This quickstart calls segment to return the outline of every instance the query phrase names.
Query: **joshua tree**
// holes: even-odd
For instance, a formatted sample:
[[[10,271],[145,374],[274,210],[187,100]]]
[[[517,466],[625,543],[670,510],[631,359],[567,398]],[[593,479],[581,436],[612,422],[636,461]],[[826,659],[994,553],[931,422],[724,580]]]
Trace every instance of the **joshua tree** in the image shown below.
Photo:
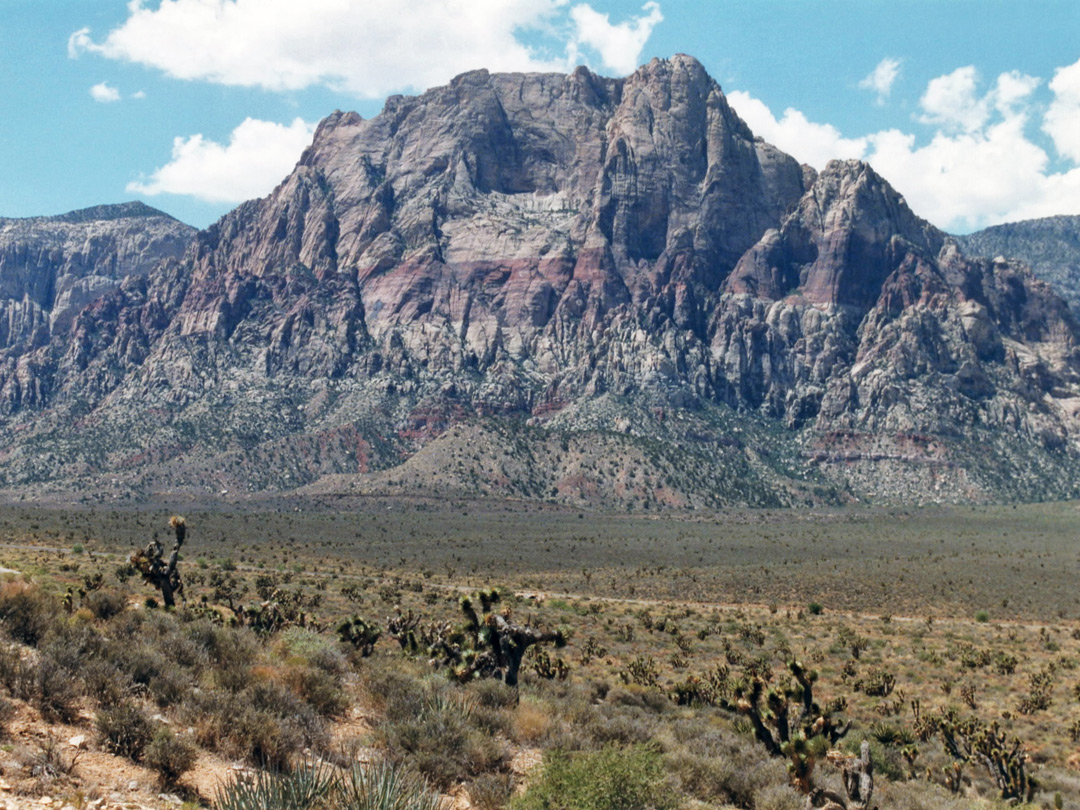
[[[995,720],[989,725],[974,717],[961,720],[953,710],[942,710],[940,716],[931,718],[923,725],[923,731],[928,735],[935,733],[939,735],[944,748],[959,765],[970,762],[984,765],[995,782],[1003,799],[1010,802],[1031,802],[1038,786],[1035,779],[1027,772],[1028,755],[1021,741],[1014,737],[1010,739]]]
[[[828,753],[828,760],[840,768],[845,795],[818,788],[812,788],[807,796],[806,807],[824,810],[868,810],[873,792],[873,767],[870,755],[870,747],[868,741],[862,741],[859,756],[847,755],[835,750]]]
[[[508,686],[516,687],[521,663],[527,649],[534,645],[549,642],[560,648],[567,643],[562,631],[542,631],[532,627],[513,623],[507,615],[494,613],[492,609],[501,599],[497,590],[482,591],[471,597],[462,597],[460,604],[465,620],[461,626],[439,637],[431,647],[432,665],[448,667],[455,678],[463,682],[478,677],[494,677],[503,680]],[[475,611],[475,600],[480,603],[481,613]]]
[[[149,543],[146,548],[135,552],[130,559],[130,563],[140,572],[144,580],[159,590],[165,607],[175,607],[175,596],[183,597],[183,584],[177,566],[180,549],[186,537],[186,525],[184,517],[173,515],[168,522],[175,535],[175,541],[170,555],[167,561],[163,559],[164,548],[156,538]]]

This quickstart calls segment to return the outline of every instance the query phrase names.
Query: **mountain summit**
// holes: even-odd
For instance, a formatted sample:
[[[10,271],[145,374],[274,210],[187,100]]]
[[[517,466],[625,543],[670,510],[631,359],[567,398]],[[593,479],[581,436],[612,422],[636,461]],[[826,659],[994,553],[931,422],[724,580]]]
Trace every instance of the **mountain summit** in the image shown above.
[[[244,204],[191,239],[180,259],[163,248],[154,270],[135,269],[49,333],[13,341],[0,331],[0,474],[9,488],[100,486],[105,474],[118,495],[171,489],[482,493],[634,507],[793,503],[855,498],[908,501],[1059,497],[1075,493],[1080,401],[1080,329],[1065,303],[1018,262],[965,258],[954,241],[924,221],[866,163],[833,162],[819,175],[753,135],[696,59],[655,60],[625,79],[604,79],[581,67],[569,75],[468,73],[416,97],[393,97],[373,120],[338,111],[324,120],[291,175],[266,198]],[[0,267],[9,311],[25,293],[8,283],[12,260]],[[0,250],[22,257],[27,237],[14,236]]]

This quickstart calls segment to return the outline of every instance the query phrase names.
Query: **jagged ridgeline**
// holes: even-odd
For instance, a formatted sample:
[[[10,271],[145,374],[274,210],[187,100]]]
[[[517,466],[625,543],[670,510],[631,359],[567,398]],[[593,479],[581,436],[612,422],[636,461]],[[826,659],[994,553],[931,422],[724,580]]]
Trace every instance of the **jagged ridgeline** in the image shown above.
[[[338,111],[324,120],[292,173],[265,199],[247,202],[199,234],[143,209],[0,223],[0,429],[3,487],[123,493],[276,490],[508,495],[623,508],[801,503],[865,498],[887,501],[1030,499],[1076,495],[1080,331],[1066,304],[1018,261],[966,258],[954,241],[924,221],[866,163],[833,162],[819,175],[753,135],[697,61],[679,56],[652,62],[625,79],[604,79],[582,68],[568,75],[469,73],[416,97],[393,97],[373,120]]]

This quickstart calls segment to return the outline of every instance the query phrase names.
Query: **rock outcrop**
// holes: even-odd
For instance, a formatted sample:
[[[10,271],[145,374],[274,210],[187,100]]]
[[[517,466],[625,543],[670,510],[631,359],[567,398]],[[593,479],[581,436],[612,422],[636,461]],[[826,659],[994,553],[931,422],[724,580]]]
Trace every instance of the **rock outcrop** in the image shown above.
[[[679,55],[613,81],[580,69],[569,75],[467,74],[417,97],[393,97],[371,121],[339,111],[322,122],[292,174],[267,198],[246,203],[194,238],[184,256],[129,275],[72,317],[62,345],[46,330],[20,379],[20,396],[8,395],[0,458],[8,486],[99,481],[103,469],[123,492],[162,489],[431,489],[643,506],[788,503],[859,497],[906,501],[1051,497],[1073,494],[1080,429],[1080,331],[1066,304],[1018,262],[967,259],[951,239],[917,217],[884,179],[860,162],[833,162],[819,175],[752,135],[696,60]]]

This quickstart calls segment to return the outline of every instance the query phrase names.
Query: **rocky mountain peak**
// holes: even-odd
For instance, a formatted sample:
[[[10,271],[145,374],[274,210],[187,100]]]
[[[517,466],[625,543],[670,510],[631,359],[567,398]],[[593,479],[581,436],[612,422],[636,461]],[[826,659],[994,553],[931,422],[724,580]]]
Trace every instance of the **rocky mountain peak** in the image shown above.
[[[54,311],[43,294],[38,316],[6,316],[17,328],[0,368],[8,449],[0,454],[9,485],[110,469],[137,487],[289,489],[308,484],[324,491],[420,483],[564,500],[643,505],[780,504],[825,498],[974,499],[1071,494],[1080,441],[1080,329],[1054,294],[1016,263],[968,259],[864,162],[839,160],[818,174],[752,134],[696,59],[682,55],[649,63],[624,79],[603,78],[581,67],[568,75],[470,72],[418,96],[393,96],[373,119],[338,110],[322,122],[293,172],[266,198],[245,203],[196,237],[177,231],[176,251],[159,250],[147,271],[107,277],[111,287],[76,311],[65,333],[37,329]],[[44,462],[41,447],[64,449],[64,473]],[[464,422],[477,441],[466,446],[452,440]],[[147,407],[155,408],[162,426],[145,424]]]
[[[831,161],[780,228],[769,232],[742,259],[726,285],[731,292],[756,295],[775,300],[794,293],[814,304],[852,306],[866,310],[876,302],[887,277],[903,265],[910,253],[932,260],[944,245],[944,235],[912,212],[902,197],[866,163],[857,160]]]

